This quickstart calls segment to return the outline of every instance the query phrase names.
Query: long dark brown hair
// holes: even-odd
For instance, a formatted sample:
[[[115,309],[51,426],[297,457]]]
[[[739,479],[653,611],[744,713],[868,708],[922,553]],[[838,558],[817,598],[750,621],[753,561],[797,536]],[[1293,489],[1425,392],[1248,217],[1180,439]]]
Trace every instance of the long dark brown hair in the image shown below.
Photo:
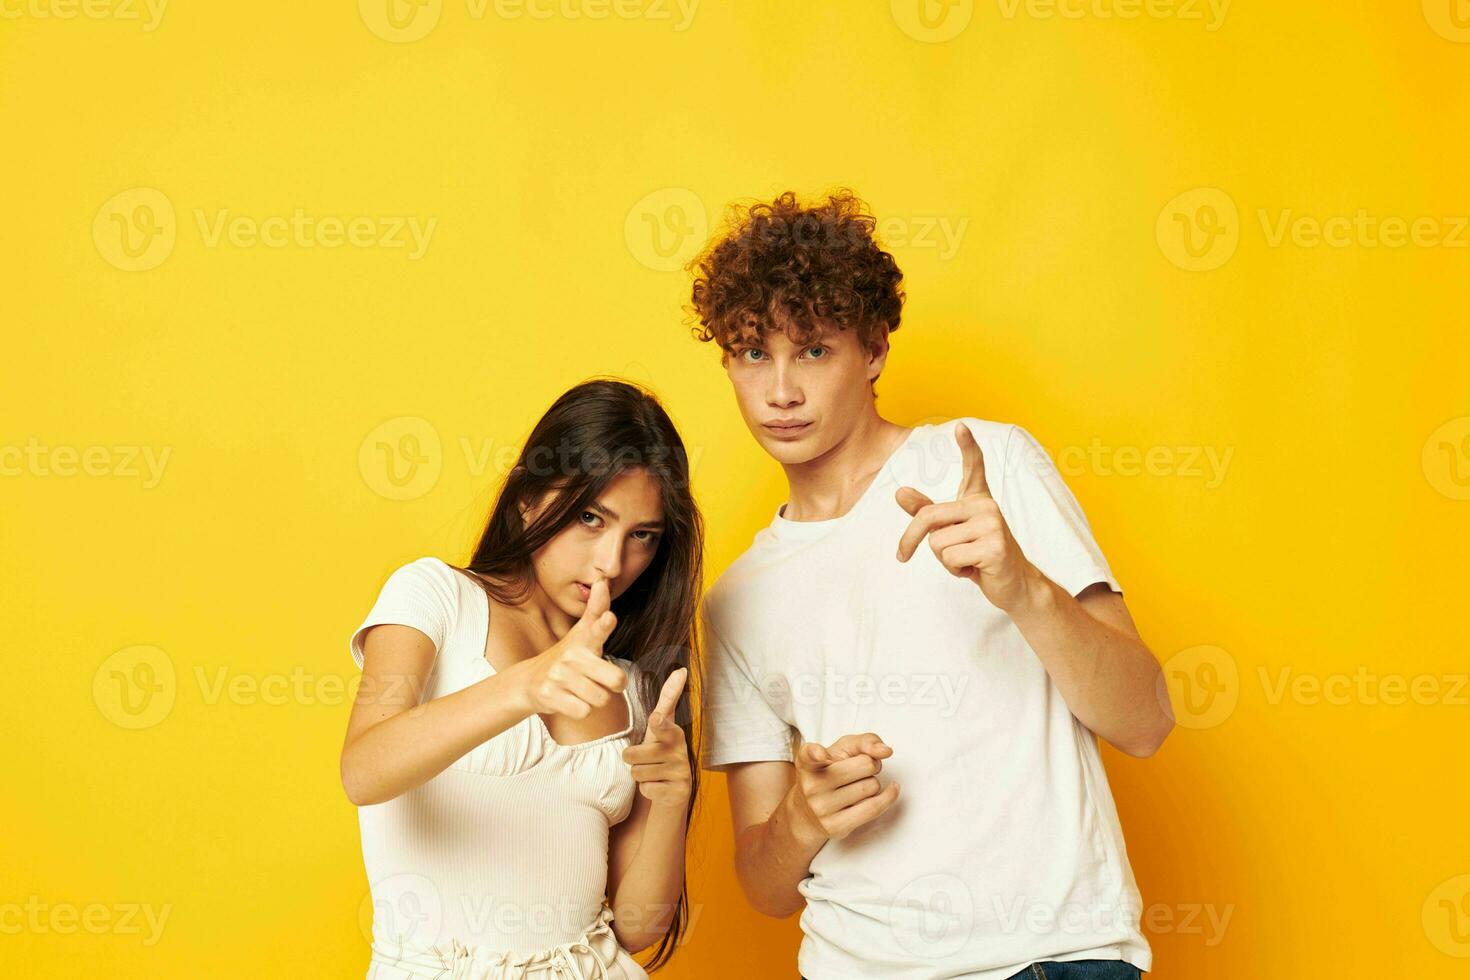
[[[684,666],[690,671],[673,719],[683,730],[693,779],[687,816],[691,823],[700,786],[693,698],[702,687],[696,620],[702,581],[703,523],[691,493],[688,454],[674,425],[653,393],[625,381],[602,377],[579,384],[561,395],[536,424],[499,492],[487,524],[466,567],[497,602],[513,606],[524,600],[534,586],[532,555],[586,511],[613,479],[630,469],[643,468],[660,486],[664,525],[653,560],[624,593],[610,603],[618,623],[604,646],[604,655],[636,662],[642,680],[636,692],[646,716],[655,706],[663,684],[674,670]],[[669,927],[646,967],[650,972],[667,963],[689,925],[687,876]],[[526,525],[519,505],[532,507],[545,498],[550,502]]]

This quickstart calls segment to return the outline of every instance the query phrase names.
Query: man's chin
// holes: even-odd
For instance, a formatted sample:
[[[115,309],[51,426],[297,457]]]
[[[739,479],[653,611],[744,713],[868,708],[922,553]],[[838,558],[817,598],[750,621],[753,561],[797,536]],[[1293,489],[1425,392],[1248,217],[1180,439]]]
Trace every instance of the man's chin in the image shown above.
[[[814,439],[807,437],[796,439],[779,439],[763,433],[758,438],[759,445],[775,460],[786,465],[798,465],[809,461],[820,454]]]

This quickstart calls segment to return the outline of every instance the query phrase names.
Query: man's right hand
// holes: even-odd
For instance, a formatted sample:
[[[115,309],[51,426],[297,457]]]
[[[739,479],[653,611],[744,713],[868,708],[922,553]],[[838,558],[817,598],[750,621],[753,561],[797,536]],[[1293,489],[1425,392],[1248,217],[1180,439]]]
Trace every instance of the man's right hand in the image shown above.
[[[530,713],[562,714],[577,719],[586,718],[594,708],[605,704],[624,689],[626,678],[623,669],[603,658],[603,646],[617,624],[616,616],[610,610],[610,594],[606,578],[593,582],[587,604],[581,617],[562,639],[542,653],[516,666],[524,671],[522,678],[523,701]]]
[[[882,768],[882,760],[892,755],[893,750],[874,733],[843,736],[829,746],[813,742],[801,744],[795,756],[796,781],[793,787],[794,803],[807,819],[802,820],[808,832],[826,839],[841,839],[881,814],[898,798],[899,786],[894,782],[883,788],[877,777]]]

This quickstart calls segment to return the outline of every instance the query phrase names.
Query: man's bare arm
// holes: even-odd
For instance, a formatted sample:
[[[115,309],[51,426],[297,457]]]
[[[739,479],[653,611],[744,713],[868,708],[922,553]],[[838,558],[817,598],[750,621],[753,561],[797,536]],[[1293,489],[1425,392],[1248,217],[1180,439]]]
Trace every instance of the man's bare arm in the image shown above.
[[[805,904],[797,885],[808,876],[812,859],[828,839],[840,839],[880,815],[896,800],[899,790],[897,782],[883,787],[877,779],[884,759],[893,753],[874,733],[844,736],[829,746],[806,742],[798,749],[795,763],[772,761],[742,763],[726,771],[734,833],[737,877],[751,905],[763,914],[784,919]]]

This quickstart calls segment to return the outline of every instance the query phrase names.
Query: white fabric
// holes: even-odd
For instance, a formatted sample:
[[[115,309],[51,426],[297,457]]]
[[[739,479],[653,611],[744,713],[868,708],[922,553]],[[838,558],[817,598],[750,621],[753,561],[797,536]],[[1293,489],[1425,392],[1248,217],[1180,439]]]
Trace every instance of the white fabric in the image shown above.
[[[1140,901],[1095,737],[1071,713],[1041,663],[1009,618],[986,600],[974,582],[949,575],[924,541],[907,564],[894,556],[910,519],[893,497],[898,486],[912,485],[938,502],[955,499],[963,469],[954,425],[967,423],[984,453],[990,488],[1025,556],[1072,595],[1099,581],[1121,593],[1079,506],[1037,441],[1017,426],[967,418],[915,428],[855,505],[836,520],[792,522],[777,514],[719,580],[706,599],[708,702],[704,766],[718,771],[738,762],[792,759],[792,737],[827,744],[844,735],[873,731],[894,749],[879,779],[901,783],[899,800],[879,819],[820,849],[799,889],[806,901],[798,969],[809,980],[966,978],[1000,980],[1042,960],[1121,959],[1147,970],[1152,956],[1139,927]]]
[[[426,783],[387,802],[358,808],[363,854],[373,902],[373,956],[369,976],[378,980],[419,975],[485,980],[526,976],[580,980],[643,980],[647,973],[615,942],[605,901],[610,829],[630,814],[636,788],[621,751],[642,737],[645,720],[636,689],[637,667],[629,661],[612,658],[630,676],[625,691],[630,723],[622,732],[570,746],[555,742],[537,713],[476,747]],[[468,576],[428,556],[401,567],[389,577],[370,613],[349,641],[352,655],[361,668],[363,632],[373,625],[393,623],[417,628],[435,643],[436,655],[422,701],[443,697],[495,673],[484,654],[490,610],[487,595]]]

